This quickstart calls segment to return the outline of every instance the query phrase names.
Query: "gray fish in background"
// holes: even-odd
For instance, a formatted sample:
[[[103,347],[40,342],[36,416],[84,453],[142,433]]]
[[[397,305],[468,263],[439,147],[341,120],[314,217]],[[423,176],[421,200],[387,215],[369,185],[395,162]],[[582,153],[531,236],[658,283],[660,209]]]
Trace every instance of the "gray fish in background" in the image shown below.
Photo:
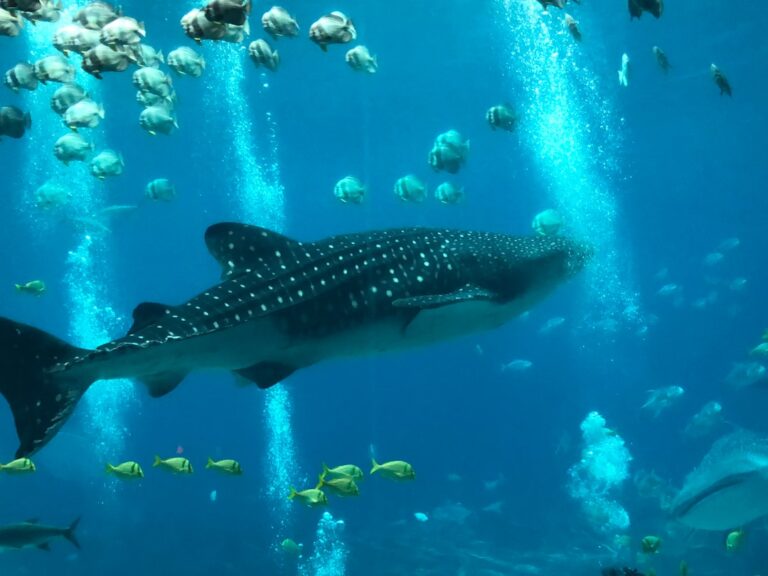
[[[687,477],[683,487],[673,500],[670,508],[675,519],[689,527],[703,530],[724,531],[741,527],[768,514],[768,438],[758,436],[748,431],[740,430],[718,440],[695,469]]]
[[[168,179],[162,178],[158,178],[148,183],[145,190],[145,196],[151,200],[156,201],[170,201],[174,199],[176,195],[176,191],[175,187]]]
[[[470,144],[469,140],[465,140],[457,130],[449,130],[446,132],[438,135],[428,157],[428,162],[435,171],[445,171],[452,174],[457,173],[466,161],[469,152]]]
[[[299,370],[332,358],[357,357],[407,350],[499,327],[539,302],[584,267],[593,254],[589,247],[564,237],[522,237],[472,231],[414,228],[363,232],[336,236],[313,242],[300,242],[261,227],[221,222],[206,231],[206,244],[223,269],[223,280],[179,306],[144,302],[133,311],[133,324],[127,335],[92,350],[77,348],[45,332],[8,319],[0,319],[0,391],[11,406],[19,439],[18,457],[32,454],[52,439],[94,381],[133,377],[145,383],[152,397],[160,397],[174,390],[190,371],[214,368],[228,370],[267,389]]]
[[[517,122],[517,117],[511,105],[503,104],[501,105],[492,106],[486,113],[486,119],[492,130],[500,129],[511,132],[515,129]]]
[[[66,126],[73,130],[80,128],[96,128],[105,116],[105,112],[102,106],[86,98],[75,103],[66,110],[63,115],[63,121]]]
[[[110,150],[104,150],[92,159],[90,166],[91,174],[102,181],[107,177],[113,177],[122,174],[124,166],[124,162],[122,156],[114,151]]]
[[[0,7],[0,36],[17,37],[20,33],[21,29],[23,26],[23,21],[21,17]]]
[[[84,161],[88,155],[94,148],[93,144],[87,141],[79,134],[74,131],[59,138],[54,145],[54,153],[55,157],[66,165],[73,161]]]
[[[359,45],[346,52],[345,59],[353,70],[364,72],[371,74],[376,73],[378,68],[377,58],[371,54],[367,47]]]
[[[461,187],[451,182],[442,182],[435,190],[434,195],[437,200],[444,204],[451,205],[460,203],[464,197],[464,187]]]
[[[201,9],[194,8],[182,17],[180,22],[185,34],[199,44],[203,39],[212,40],[221,40],[228,34],[227,25],[223,23],[210,21]]]
[[[11,69],[6,72],[4,78],[4,84],[10,89],[16,92],[20,89],[25,89],[31,91],[35,90],[38,86],[38,80],[35,74],[35,70],[33,65],[26,63],[18,63]]]
[[[162,52],[147,44],[139,44],[135,49],[136,61],[140,66],[157,68],[166,61],[165,60]]]
[[[176,73],[183,76],[185,75],[195,77],[200,77],[205,69],[206,65],[205,60],[202,55],[199,54],[192,49],[187,47],[180,47],[168,53],[167,60],[168,66]]]
[[[721,95],[725,94],[732,97],[732,90],[729,82],[727,78],[717,66],[713,63],[710,67],[711,74],[714,82],[720,90]]]
[[[272,71],[276,71],[280,62],[278,51],[272,49],[266,41],[262,39],[258,39],[250,43],[248,48],[248,52],[251,59],[256,67],[263,66]]]
[[[74,15],[73,21],[88,29],[100,31],[107,24],[117,19],[120,15],[119,11],[106,2],[100,1],[92,1],[87,4]]]
[[[22,14],[25,19],[33,23],[40,22],[54,23],[60,20],[63,7],[62,0],[57,0],[54,4],[53,0],[49,0],[45,3],[41,3],[41,8],[31,12],[25,12]]]
[[[261,20],[264,30],[275,39],[282,37],[295,37],[299,35],[299,27],[297,21],[283,8],[278,6],[274,6],[263,14]]]
[[[0,7],[5,9],[26,12],[33,12],[40,9],[43,5],[42,0],[0,0]]]
[[[54,93],[51,99],[51,107],[57,114],[62,115],[73,105],[87,98],[87,93],[83,88],[76,84],[65,84],[57,89]]]
[[[357,178],[353,176],[346,176],[337,182],[334,188],[334,194],[341,202],[346,203],[361,204],[364,199],[366,193],[366,189],[363,183]]]
[[[88,29],[76,24],[72,24],[59,27],[54,33],[52,41],[54,47],[60,51],[67,57],[71,51],[82,55],[96,46],[100,45],[100,31]]]
[[[665,52],[661,48],[657,46],[653,46],[652,51],[656,59],[657,63],[664,73],[668,72],[671,66],[668,58]]]
[[[203,11],[207,19],[213,22],[219,22],[238,26],[242,26],[246,23],[248,15],[250,14],[252,6],[251,0],[212,0],[204,7]]]
[[[131,64],[136,62],[136,54],[127,50],[110,48],[102,43],[82,54],[83,58],[81,64],[82,69],[98,79],[102,79],[102,72],[124,72]]]
[[[178,124],[174,115],[167,107],[160,105],[147,106],[140,114],[139,121],[140,126],[151,135],[161,134],[168,135],[174,130],[178,128]]]
[[[60,55],[54,55],[45,57],[35,62],[34,66],[35,74],[40,82],[44,83],[49,82],[70,83],[74,81],[75,73],[75,68],[67,59]]]
[[[357,33],[352,20],[343,13],[338,11],[334,11],[329,14],[322,17],[312,24],[310,30],[310,39],[319,45],[322,50],[327,51],[328,44],[338,44],[349,43],[357,38]]]
[[[16,139],[22,138],[27,130],[31,128],[32,122],[30,112],[25,112],[14,106],[5,106],[0,108],[0,140],[3,136],[7,136]]]
[[[425,201],[427,196],[427,191],[426,187],[415,175],[409,174],[397,180],[394,187],[394,191],[396,196],[405,202],[409,202],[420,203]]]
[[[120,46],[129,46],[138,45],[146,35],[144,25],[133,18],[121,16],[110,22],[101,29],[100,38],[102,43],[113,48]]]
[[[5,549],[19,550],[26,548],[37,548],[48,552],[50,542],[59,538],[64,538],[73,544],[76,548],[80,549],[80,545],[75,536],[75,531],[80,521],[78,517],[68,528],[43,525],[34,520],[12,525],[0,526],[0,550]]]

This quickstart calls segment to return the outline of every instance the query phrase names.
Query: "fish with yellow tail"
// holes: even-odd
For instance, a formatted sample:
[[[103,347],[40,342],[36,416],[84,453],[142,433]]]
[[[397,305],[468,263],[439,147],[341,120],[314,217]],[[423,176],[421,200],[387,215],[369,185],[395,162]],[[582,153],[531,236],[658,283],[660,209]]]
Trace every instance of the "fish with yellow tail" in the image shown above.
[[[209,457],[205,468],[209,469],[230,475],[242,475],[243,473],[242,467],[238,461],[231,459],[226,459],[215,461]]]
[[[395,480],[415,480],[415,472],[411,464],[403,461],[392,461],[381,464],[377,463],[375,459],[372,459],[372,467],[370,474],[378,473],[381,476]]]
[[[291,487],[288,499],[292,500],[296,500],[307,506],[312,507],[323,506],[328,504],[327,497],[323,491],[318,488],[315,488],[298,491],[295,488]]]
[[[19,458],[6,464],[0,464],[0,472],[4,472],[10,474],[23,474],[35,472],[36,468],[35,464],[28,458]]]
[[[106,472],[119,478],[128,480],[133,479],[139,479],[144,477],[143,471],[140,465],[134,461],[128,461],[117,465],[113,465],[109,463],[106,464],[105,469]]]
[[[359,496],[359,489],[353,478],[349,476],[342,476],[334,478],[326,479],[326,473],[324,472],[319,475],[319,481],[316,487],[318,489],[327,488],[334,494],[342,497],[355,496]]]
[[[163,468],[177,474],[193,474],[193,467],[187,458],[179,457],[175,457],[166,459],[162,459],[156,455],[154,460],[153,467],[158,467]]]
[[[329,468],[324,462],[323,467],[323,471],[322,476],[334,478],[343,477],[349,477],[356,481],[356,482],[364,479],[364,474],[361,468],[355,465],[343,465],[332,468]]]

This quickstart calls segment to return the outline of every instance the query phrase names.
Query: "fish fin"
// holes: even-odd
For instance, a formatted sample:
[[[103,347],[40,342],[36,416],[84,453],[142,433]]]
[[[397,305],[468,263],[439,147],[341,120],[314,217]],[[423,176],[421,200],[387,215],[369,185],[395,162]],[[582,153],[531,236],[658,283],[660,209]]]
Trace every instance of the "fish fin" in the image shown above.
[[[273,231],[260,227],[236,223],[225,223],[212,224],[205,232],[205,241],[211,255],[219,262],[223,269],[222,277],[226,278],[245,273],[250,268],[270,278],[283,270],[279,267],[299,260],[307,250],[301,243]]]
[[[371,458],[372,466],[370,473],[371,474],[375,473],[380,467],[380,465],[376,462],[375,458]]]
[[[211,457],[208,457],[208,459],[207,463],[205,467],[207,469],[214,467],[214,462]]]
[[[290,487],[290,492],[288,498],[288,499],[292,500],[296,497],[298,493],[294,487]]]
[[[261,362],[252,366],[235,371],[235,373],[253,382],[261,389],[267,389],[290,376],[298,368],[276,362]]]
[[[51,440],[75,409],[78,401],[93,382],[87,377],[69,377],[66,373],[59,375],[51,370],[58,367],[65,368],[68,362],[91,352],[73,346],[39,329],[4,318],[0,318],[0,378],[0,392],[9,404],[13,415],[20,444],[16,452],[17,458],[31,455]]]
[[[143,377],[138,379],[148,388],[150,396],[154,398],[162,397],[175,389],[186,376],[186,373],[171,373],[167,372]]]
[[[439,308],[443,306],[472,301],[485,300],[494,300],[498,297],[493,293],[485,289],[474,287],[466,287],[453,292],[445,294],[429,295],[395,299],[392,304],[398,308],[417,308],[422,310]]]
[[[50,546],[48,542],[44,542],[42,543],[37,545],[36,547],[37,549],[45,551],[50,552]]]
[[[136,306],[132,313],[133,323],[127,334],[133,334],[142,329],[158,321],[170,313],[170,307],[160,303],[148,302],[144,302]]]
[[[327,52],[328,50],[328,48],[326,44],[321,44],[320,47],[322,51]]]
[[[63,535],[66,539],[70,542],[79,550],[81,547],[76,537],[75,531],[81,519],[80,516],[74,520],[66,530]]]
[[[158,456],[160,455],[155,455],[152,467],[157,467],[161,465],[162,463],[162,459]]]
[[[111,473],[114,471],[115,467],[109,463],[108,462],[105,466],[105,472],[107,473]]]
[[[316,486],[315,485],[315,489],[320,489],[323,487],[324,483],[324,475],[322,472],[318,477],[318,482]]]

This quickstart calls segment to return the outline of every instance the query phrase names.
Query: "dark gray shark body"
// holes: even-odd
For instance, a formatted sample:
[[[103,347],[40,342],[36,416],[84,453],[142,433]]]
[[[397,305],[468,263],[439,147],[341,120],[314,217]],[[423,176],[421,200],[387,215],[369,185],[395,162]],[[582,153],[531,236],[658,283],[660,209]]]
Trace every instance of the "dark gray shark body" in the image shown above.
[[[44,525],[34,520],[12,525],[0,526],[0,549],[11,549],[36,548],[48,551],[50,541],[60,538],[65,538],[79,549],[80,545],[75,536],[75,531],[80,520],[78,517],[69,527],[60,527]]]
[[[499,234],[431,229],[402,229],[342,235],[311,243],[298,242],[268,230],[247,225],[224,223],[209,227],[205,243],[224,269],[222,282],[178,307],[144,302],[134,310],[134,323],[126,336],[91,350],[78,349],[37,329],[0,318],[0,390],[12,408],[20,443],[17,455],[30,455],[54,436],[93,380],[134,377],[146,383],[152,397],[170,392],[191,371],[210,367],[230,370],[266,389],[299,369],[333,357],[358,356],[414,347],[500,326],[530,307],[583,267],[591,252],[582,245],[561,237],[516,237]]]

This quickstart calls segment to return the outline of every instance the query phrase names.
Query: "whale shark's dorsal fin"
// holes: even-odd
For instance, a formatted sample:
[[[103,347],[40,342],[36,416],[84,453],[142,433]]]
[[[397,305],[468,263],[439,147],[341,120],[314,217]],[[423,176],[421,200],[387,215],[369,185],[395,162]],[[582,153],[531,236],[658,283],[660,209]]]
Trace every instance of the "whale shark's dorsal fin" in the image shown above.
[[[260,227],[236,223],[219,223],[211,226],[205,232],[205,242],[210,252],[223,268],[222,277],[227,278],[252,271],[260,274],[265,278],[269,278],[298,264],[300,259],[307,254],[301,243],[276,232]]]
[[[132,311],[133,323],[127,334],[133,334],[145,327],[157,321],[168,313],[170,307],[164,304],[149,302],[142,302]]]

